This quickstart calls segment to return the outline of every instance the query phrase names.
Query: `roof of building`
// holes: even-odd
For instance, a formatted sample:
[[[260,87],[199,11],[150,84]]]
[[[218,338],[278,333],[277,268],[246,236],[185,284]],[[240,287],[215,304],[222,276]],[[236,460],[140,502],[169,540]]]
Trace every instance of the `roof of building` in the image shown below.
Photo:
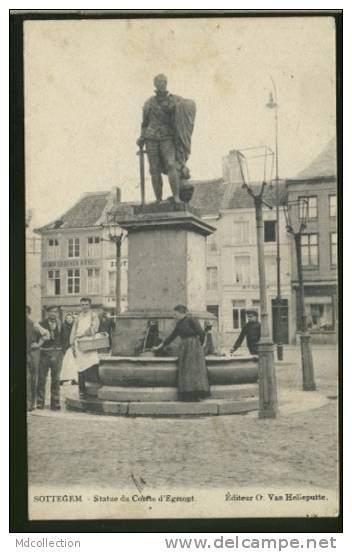
[[[336,165],[336,136],[329,141],[329,142],[323,150],[304,170],[299,173],[295,179],[302,180],[316,179],[320,177],[336,177],[337,172]]]
[[[253,207],[253,198],[249,194],[246,188],[242,188],[242,186],[236,186],[234,189],[227,206],[228,209],[232,209],[249,208]],[[263,200],[269,205],[274,206],[277,204],[276,195],[276,186],[274,183],[272,186],[268,185],[264,191]],[[279,181],[279,204],[281,205],[286,203],[287,199],[286,181]],[[258,183],[254,183],[249,186],[255,195],[260,194],[262,184]]]
[[[107,221],[107,213],[116,209],[116,192],[114,189],[111,191],[106,191],[88,192],[81,196],[77,202],[58,219],[35,230],[38,232],[55,229],[75,228],[79,228],[99,226]],[[130,211],[134,203],[130,202],[119,203],[119,211]]]
[[[222,178],[199,181],[192,180],[188,182],[194,186],[194,190],[192,198],[189,205],[196,208],[204,215],[208,215],[218,213],[220,209],[225,208],[228,201],[228,198],[231,192],[231,188],[230,184],[225,182]]]
[[[197,181],[190,181],[194,187],[194,191],[190,206],[199,209],[202,215],[218,214],[221,209],[253,208],[253,200],[249,195],[247,191],[237,184],[232,184],[220,178],[211,180]],[[49,230],[71,228],[79,228],[99,226],[106,221],[107,213],[114,210],[116,206],[114,195],[111,191],[87,192],[67,211],[58,219],[35,230],[41,232]],[[276,193],[274,188],[267,187],[264,198],[266,202],[272,205],[276,205]],[[280,204],[286,201],[286,188],[283,180],[280,184]],[[122,202],[119,206],[119,211],[130,211],[134,203]],[[255,194],[260,193],[260,184],[253,184],[252,188]]]
[[[253,199],[242,185],[226,182],[221,178],[204,181],[190,181],[195,188],[194,192],[190,205],[200,210],[203,215],[217,213],[221,210],[226,209],[230,209],[253,208]],[[266,188],[264,195],[264,199],[269,205],[276,206],[276,187],[273,185]],[[287,199],[287,191],[285,181],[280,181],[279,186],[279,202],[281,205],[286,203]],[[259,194],[261,189],[261,183],[255,183],[250,185],[254,194]]]
[[[96,225],[101,217],[107,205],[110,193],[109,191],[105,191],[101,192],[94,192],[86,193],[67,211],[58,219],[37,229],[37,231],[42,231],[59,228],[82,227],[88,227]]]

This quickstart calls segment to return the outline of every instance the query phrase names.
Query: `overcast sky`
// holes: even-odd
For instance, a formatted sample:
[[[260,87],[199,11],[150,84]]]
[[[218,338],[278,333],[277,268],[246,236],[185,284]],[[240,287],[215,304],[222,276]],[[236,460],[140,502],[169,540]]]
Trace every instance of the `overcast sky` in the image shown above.
[[[335,134],[335,48],[334,21],[329,18],[276,18],[137,20],[56,21],[26,21],[25,26],[25,74],[26,180],[27,206],[34,210],[34,225],[40,225],[56,219],[86,191],[107,190],[116,185],[121,187],[123,200],[139,199],[139,174],[136,141],[140,131],[141,111],[144,101],[153,94],[153,77],[161,71],[168,76],[170,92],[196,100],[197,112],[189,165],[193,179],[207,179],[222,176],[222,158],[229,150],[265,144],[274,148],[274,125],[273,112],[265,107],[271,87],[270,74],[276,82],[280,110],[279,149],[279,171],[281,177],[293,177],[313,160]],[[168,184],[163,195],[169,195]]]

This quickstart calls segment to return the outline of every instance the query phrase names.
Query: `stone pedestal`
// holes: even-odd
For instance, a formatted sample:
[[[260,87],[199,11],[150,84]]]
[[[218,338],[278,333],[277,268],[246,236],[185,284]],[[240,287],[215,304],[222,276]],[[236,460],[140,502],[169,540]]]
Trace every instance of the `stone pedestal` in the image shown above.
[[[116,329],[112,342],[112,354],[117,355],[134,355],[136,346],[145,333],[149,319],[158,319],[160,337],[164,338],[171,332],[175,324],[174,306],[178,304],[186,305],[191,315],[199,319],[202,325],[207,320],[212,320],[216,324],[215,316],[206,311],[206,237],[216,229],[206,223],[194,212],[189,210],[182,203],[173,206],[163,204],[157,205],[139,206],[133,216],[126,217],[120,224],[128,233],[129,264],[128,275],[128,310],[117,318]],[[177,341],[171,346],[176,351]]]

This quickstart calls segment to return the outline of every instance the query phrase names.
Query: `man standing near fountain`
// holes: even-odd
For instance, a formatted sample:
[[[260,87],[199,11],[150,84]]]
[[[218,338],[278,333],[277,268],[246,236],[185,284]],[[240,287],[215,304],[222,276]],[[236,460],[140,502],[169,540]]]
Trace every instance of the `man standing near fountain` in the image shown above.
[[[143,108],[143,117],[140,136],[137,141],[137,145],[142,149],[145,143],[154,193],[158,203],[162,201],[162,174],[167,174],[174,201],[180,201],[180,195],[181,180],[190,178],[190,173],[185,164],[190,154],[191,148],[191,139],[196,111],[195,102],[169,93],[167,89],[167,76],[160,74],[154,77],[155,95],[147,100]]]
[[[247,322],[242,329],[242,330],[233,347],[230,351],[231,354],[236,351],[241,345],[245,337],[247,343],[247,347],[251,355],[258,355],[258,344],[260,339],[261,333],[261,326],[258,320],[258,315],[257,311],[253,309],[246,310],[247,318]]]

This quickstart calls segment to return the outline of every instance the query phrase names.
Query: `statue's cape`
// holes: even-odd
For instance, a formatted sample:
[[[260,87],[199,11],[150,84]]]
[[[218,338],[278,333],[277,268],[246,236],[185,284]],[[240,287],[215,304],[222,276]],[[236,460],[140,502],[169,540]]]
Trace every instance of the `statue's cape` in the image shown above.
[[[191,151],[191,141],[196,113],[196,103],[192,100],[178,97],[175,108],[175,127],[177,140],[184,153],[185,162],[188,158]]]

